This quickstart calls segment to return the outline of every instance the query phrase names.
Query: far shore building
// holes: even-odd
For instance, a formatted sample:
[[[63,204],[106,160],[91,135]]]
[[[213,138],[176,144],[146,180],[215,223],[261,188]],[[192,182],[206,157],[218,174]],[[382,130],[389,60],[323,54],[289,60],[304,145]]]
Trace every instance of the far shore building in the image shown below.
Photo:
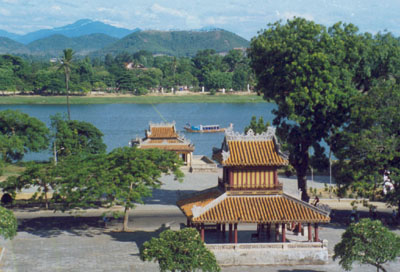
[[[194,146],[191,142],[187,140],[182,136],[178,134],[176,130],[175,123],[149,123],[149,129],[145,131],[145,138],[136,138],[130,142],[131,146],[136,146],[141,149],[148,149],[153,148],[166,150],[176,152],[183,161],[186,166],[191,167],[193,158]]]
[[[201,237],[220,259],[222,264],[253,264],[280,263],[291,264],[302,263],[299,258],[307,259],[312,263],[326,262],[328,258],[327,243],[323,244],[320,240],[319,233],[319,224],[330,222],[329,212],[309,204],[283,192],[283,187],[278,178],[277,169],[288,164],[287,157],[280,151],[273,127],[266,132],[257,136],[250,130],[246,135],[227,130],[221,149],[215,152],[214,157],[219,161],[223,168],[222,178],[218,178],[217,186],[178,201],[177,204],[186,217],[188,226],[196,227],[201,232]],[[247,249],[257,249],[254,256],[261,256],[251,261],[239,256]],[[293,234],[301,233],[303,229],[307,229],[307,236],[302,239],[303,243],[298,243],[298,239],[288,238],[287,232],[290,231],[290,237],[298,237]],[[273,252],[274,248],[286,248],[295,247],[301,250],[292,257],[293,251]],[[239,225],[244,227],[242,235],[238,233]],[[228,225],[228,239],[226,239],[226,229]],[[233,255],[227,254],[230,247]],[[246,231],[254,226],[253,232]],[[307,250],[315,247],[317,251]],[[248,243],[257,242],[249,247]],[[245,249],[239,255],[240,248]],[[282,243],[275,246],[271,243]],[[226,243],[234,245],[229,247]],[[208,240],[207,233],[211,236]]]

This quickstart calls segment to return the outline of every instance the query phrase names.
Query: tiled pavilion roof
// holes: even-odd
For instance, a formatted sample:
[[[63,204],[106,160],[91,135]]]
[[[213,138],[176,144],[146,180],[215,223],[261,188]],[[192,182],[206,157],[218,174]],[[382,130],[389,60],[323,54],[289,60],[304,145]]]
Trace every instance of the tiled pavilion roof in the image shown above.
[[[229,153],[230,153],[227,159],[222,161],[222,164],[226,166],[280,166],[287,165],[288,161],[278,154],[273,140],[244,141],[236,140],[231,140],[227,142]]]
[[[275,195],[235,195],[228,192],[213,198],[199,195],[188,199],[182,200],[177,203],[180,208],[193,223],[289,223],[293,222],[304,223],[326,223],[331,220],[327,212],[295,198],[285,194]]]

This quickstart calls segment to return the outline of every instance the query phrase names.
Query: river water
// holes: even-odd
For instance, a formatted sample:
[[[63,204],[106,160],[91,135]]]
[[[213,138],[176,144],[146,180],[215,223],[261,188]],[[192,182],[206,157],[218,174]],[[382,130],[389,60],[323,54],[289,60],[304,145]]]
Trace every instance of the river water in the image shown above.
[[[264,120],[272,123],[273,115],[271,111],[275,106],[270,103],[245,103],[241,104],[209,103],[167,103],[165,104],[157,104],[153,106],[146,104],[111,104],[89,105],[71,105],[71,119],[79,120],[89,122],[101,130],[104,135],[103,139],[107,147],[107,151],[120,147],[127,146],[130,140],[137,137],[144,137],[144,132],[149,126],[149,122],[159,123],[165,120],[169,122],[175,121],[177,130],[187,139],[194,143],[195,147],[194,154],[211,156],[213,147],[220,147],[224,136],[223,133],[186,133],[183,128],[186,123],[190,123],[193,125],[210,125],[217,124],[223,127],[227,127],[230,123],[234,123],[234,130],[242,132],[249,123],[253,115],[258,117],[262,116]],[[50,127],[50,116],[57,113],[66,114],[66,105],[0,105],[0,110],[10,109],[19,110],[37,118],[44,122]],[[24,160],[45,160],[51,156],[51,151],[36,154],[27,154]]]

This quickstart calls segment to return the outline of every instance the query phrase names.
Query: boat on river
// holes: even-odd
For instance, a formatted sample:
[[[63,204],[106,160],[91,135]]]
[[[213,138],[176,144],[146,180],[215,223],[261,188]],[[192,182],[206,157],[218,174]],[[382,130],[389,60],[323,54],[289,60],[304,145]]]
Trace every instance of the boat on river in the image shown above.
[[[228,128],[222,128],[218,125],[199,125],[195,126],[191,125],[188,122],[184,128],[187,132],[200,133],[213,133],[224,132],[228,129],[233,128],[233,125],[232,122]]]

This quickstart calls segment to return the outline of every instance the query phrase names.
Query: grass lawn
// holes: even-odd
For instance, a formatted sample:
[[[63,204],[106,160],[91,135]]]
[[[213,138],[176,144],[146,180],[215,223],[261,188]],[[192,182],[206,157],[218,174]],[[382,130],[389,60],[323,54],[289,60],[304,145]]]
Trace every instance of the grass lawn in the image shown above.
[[[6,164],[6,165],[3,170],[3,174],[1,175],[0,176],[0,182],[8,178],[6,177],[20,175],[25,169],[25,167],[20,166],[16,164]]]
[[[255,103],[264,102],[261,96],[253,95],[212,95],[190,94],[188,95],[161,95],[155,96],[151,95],[141,96],[126,95],[98,96],[97,97],[91,96],[70,96],[70,104],[148,104],[171,103]],[[19,95],[14,96],[0,96],[0,104],[66,104],[66,96],[51,96]]]

